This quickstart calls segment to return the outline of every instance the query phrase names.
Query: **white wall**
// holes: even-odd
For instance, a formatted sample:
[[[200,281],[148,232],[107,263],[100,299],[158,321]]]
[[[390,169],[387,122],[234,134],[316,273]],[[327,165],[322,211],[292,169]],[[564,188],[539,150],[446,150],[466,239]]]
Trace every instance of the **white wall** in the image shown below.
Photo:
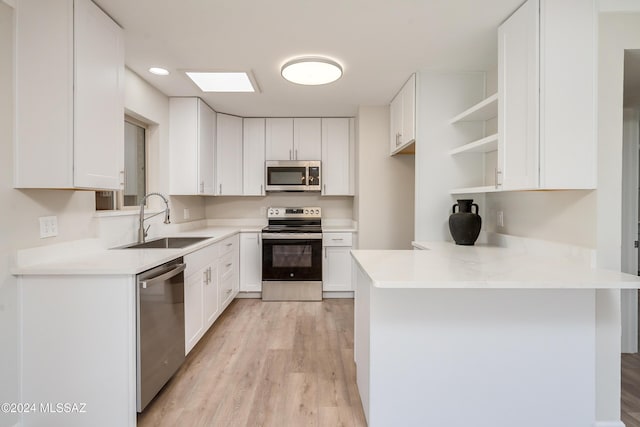
[[[353,219],[353,197],[323,196],[311,193],[275,193],[262,197],[206,197],[206,219],[266,219],[266,208],[272,206],[288,207],[301,206],[317,206],[322,208],[322,218],[343,219]]]
[[[597,191],[537,191],[535,192],[519,192],[487,193],[486,198],[486,209],[485,230],[505,234],[551,241],[592,248],[596,248],[596,211]],[[497,227],[497,211],[503,211],[504,227]]]
[[[2,344],[0,355],[0,402],[19,402],[18,353],[18,338],[17,289],[15,280],[9,273],[10,256],[15,236],[11,234],[12,224],[10,220],[14,218],[12,192],[9,188],[12,178],[12,127],[13,119],[12,94],[13,70],[12,53],[13,35],[12,30],[13,10],[0,1],[0,184],[0,260],[0,340]],[[0,418],[0,427],[6,427],[10,426],[19,421],[17,415],[3,414]]]
[[[452,241],[447,221],[457,199],[465,199],[472,198],[479,206],[480,216],[484,218],[485,203],[483,194],[463,195],[453,196],[449,194],[450,190],[456,188],[483,186],[484,162],[481,154],[453,156],[449,155],[450,150],[484,136],[484,125],[479,122],[469,122],[450,125],[449,120],[485,98],[485,74],[481,72],[436,72],[420,71],[417,76],[417,98],[418,102],[416,130],[417,135],[416,152],[415,198],[416,202],[415,227],[415,241]]]
[[[389,107],[368,107],[360,106],[358,114],[356,156],[357,161],[356,186],[356,195],[354,201],[354,211],[358,225],[359,249],[410,249],[414,233],[414,193],[415,159],[413,155],[389,156]]]

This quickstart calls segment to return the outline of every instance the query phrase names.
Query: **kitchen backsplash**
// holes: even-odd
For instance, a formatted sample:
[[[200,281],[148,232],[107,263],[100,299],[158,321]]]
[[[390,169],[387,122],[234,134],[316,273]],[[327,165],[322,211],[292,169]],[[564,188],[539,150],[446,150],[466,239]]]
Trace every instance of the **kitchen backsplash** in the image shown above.
[[[214,197],[206,198],[206,219],[266,218],[266,208],[270,206],[282,206],[286,207],[303,206],[317,206],[322,208],[323,218],[353,219],[353,197],[330,197],[322,196],[318,194],[300,193],[271,193],[264,197]]]

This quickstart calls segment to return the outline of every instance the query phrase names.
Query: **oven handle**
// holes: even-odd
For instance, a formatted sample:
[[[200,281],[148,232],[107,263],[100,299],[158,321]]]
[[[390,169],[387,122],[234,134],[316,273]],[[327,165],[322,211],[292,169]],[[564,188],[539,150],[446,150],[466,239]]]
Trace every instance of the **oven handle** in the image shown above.
[[[308,240],[312,239],[317,240],[322,240],[322,233],[299,233],[295,234],[281,233],[262,233],[262,239],[265,240]]]

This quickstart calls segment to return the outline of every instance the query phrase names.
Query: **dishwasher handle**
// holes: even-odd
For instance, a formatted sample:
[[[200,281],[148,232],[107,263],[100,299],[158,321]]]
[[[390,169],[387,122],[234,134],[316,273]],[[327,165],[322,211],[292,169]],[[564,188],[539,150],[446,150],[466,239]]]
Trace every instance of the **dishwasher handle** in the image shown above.
[[[165,281],[183,272],[186,268],[186,263],[181,263],[179,264],[175,264],[175,267],[168,271],[156,276],[144,280],[140,282],[141,287],[146,289],[148,286]]]

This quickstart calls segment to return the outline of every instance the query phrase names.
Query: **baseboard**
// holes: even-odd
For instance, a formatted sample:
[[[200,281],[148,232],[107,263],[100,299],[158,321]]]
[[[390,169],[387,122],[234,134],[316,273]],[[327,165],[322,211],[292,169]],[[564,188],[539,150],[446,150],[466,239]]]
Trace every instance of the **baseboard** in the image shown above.
[[[594,423],[594,427],[625,427],[625,425],[622,421],[618,420],[614,421],[597,421]]]
[[[260,299],[261,297],[261,292],[239,292],[236,296],[235,298],[240,299]]]
[[[353,299],[354,297],[354,292],[352,291],[347,291],[343,292],[323,292],[323,298],[328,299],[335,299],[344,298]]]

